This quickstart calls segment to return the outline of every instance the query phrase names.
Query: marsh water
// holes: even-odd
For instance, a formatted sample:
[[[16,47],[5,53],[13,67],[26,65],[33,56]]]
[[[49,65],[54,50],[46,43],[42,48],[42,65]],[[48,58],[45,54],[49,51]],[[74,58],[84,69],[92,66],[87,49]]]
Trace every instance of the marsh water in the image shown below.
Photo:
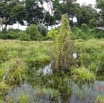
[[[9,92],[6,98],[10,98],[14,100],[12,101],[18,101],[16,97],[20,94],[20,95],[24,93],[28,94],[29,95],[29,99],[28,103],[96,103],[96,98],[100,95],[104,95],[104,89],[98,89],[103,86],[104,88],[104,81],[97,81],[92,85],[86,85],[88,84],[81,86],[83,87],[79,87],[78,85],[73,84],[72,88],[68,91],[64,90],[59,92],[61,93],[59,95],[55,97],[54,94],[54,90],[53,92],[50,88],[50,94],[43,94],[42,92],[42,95],[40,91],[40,93],[38,93],[39,87],[38,89],[36,88],[32,88],[32,86],[28,84],[22,84],[21,86],[9,91]]]
[[[21,85],[10,90],[6,97],[7,100],[8,98],[13,100],[14,102],[12,103],[18,103],[18,97],[20,97],[25,94],[26,96],[27,94],[28,98],[27,103],[97,103],[96,100],[96,98],[100,95],[104,95],[104,81],[99,79],[95,81],[92,83],[78,84],[74,83],[70,80],[67,79],[67,82],[62,82],[62,84],[58,85],[58,84],[54,82],[55,83],[51,85],[53,86],[46,86],[47,84],[47,80],[49,84],[51,82],[50,77],[49,79],[48,77],[46,82],[44,79],[40,81],[38,79],[38,82],[43,82],[45,83],[41,86],[42,85],[37,86],[33,86],[33,84],[29,83],[25,82],[27,83],[21,84]],[[48,75],[48,76],[52,74],[52,70],[50,69],[51,65],[50,64],[48,65],[44,68],[39,70],[38,73],[42,71],[42,72],[44,75]],[[60,82],[60,78],[61,78],[60,76],[59,80]],[[59,86],[62,85],[61,87]]]

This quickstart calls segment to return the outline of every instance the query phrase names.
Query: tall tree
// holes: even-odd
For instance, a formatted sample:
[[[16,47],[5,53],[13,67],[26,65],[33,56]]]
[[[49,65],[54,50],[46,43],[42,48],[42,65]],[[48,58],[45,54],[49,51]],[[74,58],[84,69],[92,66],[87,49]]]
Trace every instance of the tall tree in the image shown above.
[[[96,0],[97,4],[97,8],[100,9],[99,16],[98,24],[99,26],[103,26],[104,28],[104,0]]]
[[[84,5],[80,6],[77,10],[76,16],[77,20],[77,23],[80,28],[83,23],[88,25],[89,26],[96,26],[97,12],[92,6],[93,5]]]
[[[26,18],[26,10],[25,6],[24,6],[20,4],[18,5],[16,5],[11,11],[12,16],[13,15],[14,20],[19,22],[20,24],[24,25],[24,21]]]
[[[53,0],[53,4],[54,14],[56,22],[57,23],[59,23],[61,18],[61,15],[65,13],[67,13],[69,18],[71,19],[70,22],[71,20],[70,25],[73,26],[74,24],[73,19],[76,15],[76,12],[79,5],[80,4],[76,3],[76,0]]]
[[[20,18],[24,16],[25,12],[25,7],[23,6],[22,5],[20,1],[18,0],[7,0],[3,1],[3,0],[0,2],[1,5],[2,3],[2,7],[0,4],[0,10],[1,8],[0,13],[2,16],[4,22],[2,22],[6,25],[4,26],[7,27],[7,25],[12,25],[12,24],[17,22],[18,20],[20,23],[21,19],[23,22],[24,18]]]
[[[28,23],[28,25],[31,24],[36,23],[34,24],[38,24],[42,22],[43,16],[43,7],[41,7],[39,6],[39,2],[36,1],[38,0],[25,0],[26,12],[26,19]]]

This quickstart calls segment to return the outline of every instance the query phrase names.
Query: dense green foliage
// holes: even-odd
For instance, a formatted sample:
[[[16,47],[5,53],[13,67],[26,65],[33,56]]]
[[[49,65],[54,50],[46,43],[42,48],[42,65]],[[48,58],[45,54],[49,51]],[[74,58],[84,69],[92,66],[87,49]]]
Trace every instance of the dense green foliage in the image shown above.
[[[29,40],[39,40],[39,39],[41,35],[37,27],[38,26],[36,26],[32,24],[28,27],[27,28],[25,32],[26,34],[25,35],[31,39]],[[21,36],[23,36],[22,34]]]
[[[62,14],[68,13],[68,16],[70,24],[73,34],[73,38],[76,39],[83,38],[81,39],[98,38],[103,38],[104,36],[103,24],[104,18],[103,14],[104,8],[103,8],[104,3],[103,0],[96,0],[96,8],[94,8],[90,5],[79,5],[81,4],[77,3],[77,0],[66,0],[60,3],[60,0],[48,0],[50,1],[44,0],[27,0],[23,1],[15,0],[1,0],[0,5],[0,17],[2,20],[0,19],[0,29],[2,28],[2,24],[6,25],[5,26],[4,30],[1,32],[0,33],[0,38],[3,39],[17,39],[29,41],[32,40],[46,40],[50,38],[46,35],[48,31],[47,28],[50,26],[56,25],[60,23]],[[22,25],[25,25],[30,26],[25,30],[27,31],[21,32],[23,31],[18,32],[14,30],[7,30],[7,26],[9,25],[13,25],[14,23],[18,23]],[[43,5],[44,5],[44,1],[47,5],[47,9],[48,7],[49,11],[46,11]],[[98,9],[101,11],[97,12],[97,10]],[[74,18],[76,18],[76,21],[74,21]],[[102,29],[97,29],[100,27]]]
[[[9,86],[2,81],[1,83],[0,81],[0,97],[3,96],[4,96],[8,93],[9,87]]]
[[[36,26],[35,24],[31,24],[30,27],[29,25],[25,31],[21,31],[17,29],[17,30],[10,29],[8,30],[4,29],[1,33],[0,31],[0,38],[3,39],[17,39],[26,41],[37,40],[43,40],[48,39],[47,35],[46,35],[48,31],[47,28],[46,28],[43,26]]]
[[[91,27],[102,26],[104,26],[103,24],[104,18],[103,13],[104,15],[104,4],[103,0],[96,0],[96,8],[94,8],[90,5],[79,5],[81,4],[77,3],[77,0],[66,0],[62,2],[60,2],[61,0],[26,0],[22,1],[18,0],[1,0],[0,3],[0,16],[3,20],[3,25],[4,23],[6,28],[8,26],[6,25],[11,25],[17,22],[23,25],[25,24],[24,20],[25,22],[26,20],[28,25],[35,24],[43,24],[47,26],[50,26],[55,24],[59,24],[59,22],[61,19],[61,15],[67,13],[70,19],[71,28],[77,25],[80,28],[83,23],[86,24]],[[43,7],[44,3],[45,2],[47,7],[49,10],[49,11],[45,10],[47,9]],[[77,20],[75,23],[73,20],[73,19],[75,16]],[[95,9],[100,9],[100,12],[96,12],[98,11]],[[50,10],[52,12],[49,12]]]
[[[74,27],[72,29],[73,34],[72,32],[73,39],[80,39],[80,38],[85,40],[93,38],[104,38],[104,31],[100,29],[92,28],[89,27],[85,24],[84,24],[80,27],[82,28]]]
[[[4,70],[4,74],[3,79],[5,82],[6,83],[9,85],[16,85],[14,84],[18,85],[22,83],[26,78],[26,73],[27,69],[26,71],[27,67],[25,63],[24,63],[22,59],[16,58],[12,58],[14,59],[11,59],[7,62],[2,65],[1,66],[1,70],[2,68]]]
[[[97,4],[97,8],[100,9],[99,16],[97,17],[99,17],[98,21],[99,19],[98,25],[100,26],[104,26],[104,0],[96,0]]]
[[[73,70],[71,72],[72,76],[72,80],[80,84],[83,83],[87,83],[91,82],[95,80],[95,75],[92,73],[87,69],[83,67],[79,68],[73,68]]]

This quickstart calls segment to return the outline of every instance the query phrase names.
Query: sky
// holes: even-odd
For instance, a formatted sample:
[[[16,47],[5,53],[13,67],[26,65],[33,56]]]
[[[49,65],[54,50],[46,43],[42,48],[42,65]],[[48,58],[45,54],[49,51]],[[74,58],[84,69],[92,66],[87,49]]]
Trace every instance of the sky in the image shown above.
[[[95,5],[96,1],[97,0],[77,0],[78,3],[83,4],[90,4]]]
[[[97,0],[78,0],[76,1],[82,5],[83,4],[90,4],[95,5],[96,1]],[[14,29],[18,28],[18,24],[14,24],[14,25],[7,27],[10,28],[14,28]],[[21,30],[25,30],[27,27],[28,26],[23,26],[19,25],[19,29]],[[48,5],[43,5],[46,6]]]

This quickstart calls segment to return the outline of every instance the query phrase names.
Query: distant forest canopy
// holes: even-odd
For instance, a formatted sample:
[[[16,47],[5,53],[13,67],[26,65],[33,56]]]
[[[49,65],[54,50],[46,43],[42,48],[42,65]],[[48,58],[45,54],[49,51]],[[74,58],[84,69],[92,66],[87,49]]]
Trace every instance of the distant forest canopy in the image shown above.
[[[67,13],[70,19],[70,26],[73,27],[78,26],[76,27],[81,27],[82,24],[85,24],[90,27],[104,27],[104,0],[96,0],[96,7],[94,8],[90,5],[79,5],[81,4],[77,3],[77,0],[0,0],[0,18],[3,18],[1,19],[0,20],[0,27],[2,27],[2,24],[6,26],[4,27],[7,28],[7,25],[12,25],[17,22],[22,25],[26,24],[23,22],[26,21],[27,23],[27,25],[36,24],[36,25],[39,24],[45,25],[46,27],[59,24],[61,19],[62,14],[63,14]],[[49,11],[46,10],[43,5],[45,1],[46,4],[48,5],[46,5]],[[74,22],[73,18],[76,18],[76,22]],[[97,12],[97,9],[99,9],[99,12]]]

